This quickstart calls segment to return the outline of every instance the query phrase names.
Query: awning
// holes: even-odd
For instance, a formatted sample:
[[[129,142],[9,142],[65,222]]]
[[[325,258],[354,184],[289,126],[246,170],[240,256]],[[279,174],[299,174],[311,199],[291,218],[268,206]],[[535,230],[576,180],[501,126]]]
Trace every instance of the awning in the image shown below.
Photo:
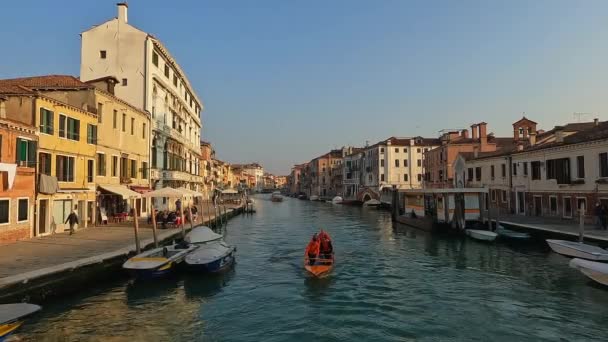
[[[122,196],[123,199],[137,198],[141,198],[141,194],[138,193],[129,189],[125,186],[119,185],[98,185],[99,187],[100,188],[109,192]]]
[[[136,192],[141,194],[145,194],[145,193],[153,191],[153,189],[148,188],[150,187],[140,186],[131,186],[130,189]]]
[[[236,194],[239,192],[233,189],[227,189],[225,190],[224,190],[220,193],[225,194]]]
[[[146,197],[153,197],[160,198],[158,197],[171,198],[183,198],[184,194],[178,190],[168,187],[164,188],[145,193],[143,196]]]
[[[59,188],[57,178],[53,176],[49,176],[45,174],[40,174],[39,177],[39,182],[38,189],[39,193],[48,194],[54,194],[58,192]]]
[[[192,197],[203,197],[203,194],[202,194],[198,192],[184,187],[181,187],[176,190],[182,191],[185,195],[188,195]]]

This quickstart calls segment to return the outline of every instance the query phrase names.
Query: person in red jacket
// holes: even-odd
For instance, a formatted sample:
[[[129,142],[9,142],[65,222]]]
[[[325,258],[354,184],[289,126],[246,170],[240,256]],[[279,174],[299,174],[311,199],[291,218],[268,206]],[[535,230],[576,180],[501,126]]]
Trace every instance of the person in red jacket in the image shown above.
[[[319,255],[320,251],[320,242],[318,238],[317,234],[314,234],[306,249],[309,260],[309,265],[314,265],[315,262]]]
[[[326,259],[330,259],[333,252],[333,247],[331,241],[331,240],[328,234],[322,230],[321,231],[318,236],[320,241],[320,254],[322,258]]]

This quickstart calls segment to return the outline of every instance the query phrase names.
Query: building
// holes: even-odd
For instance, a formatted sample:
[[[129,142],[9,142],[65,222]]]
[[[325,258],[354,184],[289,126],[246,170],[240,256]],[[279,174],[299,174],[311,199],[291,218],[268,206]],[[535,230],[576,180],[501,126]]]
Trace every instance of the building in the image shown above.
[[[236,164],[232,166],[243,170],[244,174],[254,177],[254,181],[255,181],[254,185],[249,188],[259,192],[264,188],[264,169],[260,164],[256,163],[251,163],[249,164]]]
[[[335,182],[332,183],[333,170],[339,165],[341,165],[343,156],[348,153],[349,148],[343,148],[341,149],[331,150],[331,151],[313,159],[308,164],[310,171],[310,184],[308,196],[316,196],[330,198],[339,195]]]
[[[34,224],[35,200],[35,175],[37,148],[35,113],[37,98],[31,91],[15,86],[0,86],[0,242],[9,242],[27,238],[37,235]]]
[[[202,191],[204,180],[201,174],[201,150],[199,146],[202,123],[200,117],[203,105],[180,66],[159,39],[129,24],[128,19],[128,7],[126,3],[119,3],[117,17],[96,26],[82,33],[81,56],[81,80],[86,81],[95,80],[109,75],[117,78],[119,82],[115,89],[116,96],[126,101],[135,107],[151,113],[151,126],[150,177],[153,189],[167,186],[176,187],[184,186],[194,190]]]
[[[510,149],[517,142],[511,137],[500,138],[487,133],[487,123],[483,122],[471,126],[471,136],[470,138],[468,130],[453,130],[443,131],[438,147],[430,150],[424,154],[423,163],[425,170],[424,183],[424,187],[429,188],[439,188],[454,187],[454,163],[458,154],[467,152],[476,153],[494,152],[504,148]]]
[[[362,188],[364,180],[364,170],[363,166],[365,162],[365,154],[364,150],[355,148],[351,153],[344,156],[342,166],[343,164],[343,199],[347,201],[356,201],[360,190]]]
[[[298,164],[300,165],[295,165],[291,170],[290,174],[288,178],[288,183],[289,193],[293,195],[299,195],[303,193],[301,185],[301,177],[302,171],[305,166],[305,164]]]

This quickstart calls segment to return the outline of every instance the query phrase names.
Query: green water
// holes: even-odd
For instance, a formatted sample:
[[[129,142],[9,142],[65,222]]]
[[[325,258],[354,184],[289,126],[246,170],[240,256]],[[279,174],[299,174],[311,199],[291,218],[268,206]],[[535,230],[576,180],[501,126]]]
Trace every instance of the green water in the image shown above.
[[[608,289],[593,285],[581,274],[567,266],[567,259],[551,253],[543,246],[512,246],[504,244],[485,244],[459,237],[429,234],[418,230],[392,226],[388,213],[369,209],[288,199],[281,203],[270,202],[266,196],[257,198],[257,213],[250,216],[239,216],[228,223],[226,240],[237,246],[237,263],[232,271],[222,276],[177,276],[159,281],[135,283],[125,279],[107,283],[62,300],[46,303],[44,311],[26,324],[18,335],[22,340],[53,341],[417,341],[608,341]],[[308,279],[302,268],[303,250],[311,235],[319,227],[325,228],[333,237],[337,263],[332,276],[323,280]]]

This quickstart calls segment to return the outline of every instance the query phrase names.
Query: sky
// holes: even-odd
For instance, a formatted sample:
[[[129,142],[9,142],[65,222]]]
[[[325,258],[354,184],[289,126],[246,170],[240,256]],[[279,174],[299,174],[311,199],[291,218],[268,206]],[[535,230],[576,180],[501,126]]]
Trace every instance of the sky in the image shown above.
[[[598,0],[473,1],[339,0],[287,1],[283,0],[179,1],[133,0],[129,2],[128,22],[159,38],[179,63],[204,104],[202,138],[213,143],[218,158],[231,162],[258,162],[274,174],[288,174],[293,164],[305,162],[334,148],[372,144],[392,136],[416,136],[437,137],[441,129],[465,128],[476,122],[487,121],[489,131],[499,135],[511,135],[513,123],[524,114],[544,129],[579,120],[573,113],[589,113],[581,116],[583,121],[606,120],[608,111],[608,1]],[[63,0],[43,1],[21,0],[2,3],[0,66],[0,78],[50,74],[78,75],[80,59],[80,32],[117,16],[115,0]]]

